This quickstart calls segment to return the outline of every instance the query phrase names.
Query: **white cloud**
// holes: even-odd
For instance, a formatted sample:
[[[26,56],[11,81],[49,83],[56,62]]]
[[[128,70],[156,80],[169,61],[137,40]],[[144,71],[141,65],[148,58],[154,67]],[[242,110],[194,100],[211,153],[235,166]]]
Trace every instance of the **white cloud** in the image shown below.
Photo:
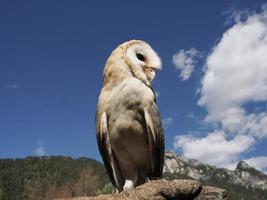
[[[174,121],[175,120],[171,117],[166,117],[168,118],[163,118],[162,121],[163,126],[167,129]]]
[[[258,157],[254,157],[247,159],[243,160],[251,166],[259,170],[263,171],[267,169],[267,156],[262,156]]]
[[[6,88],[11,89],[19,89],[20,88],[18,84],[14,84],[8,83],[6,84]]]
[[[43,146],[41,146],[37,148],[34,153],[35,153],[36,156],[45,156],[46,154],[45,150]]]
[[[198,104],[206,108],[208,112],[206,117],[204,123],[208,125],[212,125],[214,132],[209,134],[203,138],[197,138],[190,135],[184,135],[175,137],[174,144],[174,148],[182,150],[184,156],[200,160],[202,162],[222,167],[233,169],[241,158],[243,153],[252,149],[257,140],[267,138],[267,112],[258,110],[248,110],[246,105],[251,102],[257,106],[257,103],[267,103],[267,58],[266,54],[267,50],[267,7],[266,5],[261,13],[243,12],[235,12],[233,17],[236,23],[224,33],[223,36],[207,57],[201,87],[199,90],[201,95]],[[244,160],[250,165],[260,170],[267,171],[267,161],[266,157],[253,157]]]
[[[238,135],[231,139],[227,139],[225,133],[221,130],[217,130],[212,133],[208,134],[206,138],[196,138],[191,135],[181,135],[175,137],[174,146],[175,149],[182,149],[183,155],[189,158],[192,158],[211,165],[215,165],[219,167],[224,167],[234,169],[239,158],[241,153],[249,150],[254,146],[255,140],[251,137],[243,135]]]
[[[43,156],[47,155],[47,154],[44,147],[45,143],[41,140],[39,140],[36,142],[38,147],[36,148],[34,152],[36,156]]]
[[[45,144],[44,143],[42,140],[38,140],[37,143],[37,144],[41,146]]]
[[[192,73],[194,70],[196,62],[196,58],[200,57],[200,54],[198,50],[194,48],[192,48],[188,50],[181,49],[177,54],[173,55],[173,62],[176,68],[177,69],[181,70],[180,77],[182,81],[184,81],[190,78]]]
[[[238,10],[234,8],[230,8],[230,9],[223,11],[222,15],[223,14],[227,16],[227,18],[225,24],[230,25],[230,24],[238,22],[246,19],[247,17],[248,16],[252,14],[250,10],[246,9],[242,10],[243,11],[239,10]]]
[[[157,90],[155,93],[157,100],[159,98],[160,94],[159,90],[158,92]]]
[[[267,9],[259,14],[253,14],[247,17],[245,21],[241,21],[240,17],[236,17],[236,24],[224,33],[220,41],[211,52],[207,59],[204,77],[202,81],[201,96],[198,104],[207,108],[208,112],[206,119],[207,122],[221,123],[223,129],[232,132],[246,134],[250,134],[260,138],[267,137],[267,112],[257,113],[249,113],[245,108],[245,104],[251,102],[267,102],[267,58],[266,54],[267,50]]]
[[[195,114],[192,112],[188,112],[190,113],[187,113],[186,117],[190,119],[196,120],[197,119],[197,115],[196,117]]]

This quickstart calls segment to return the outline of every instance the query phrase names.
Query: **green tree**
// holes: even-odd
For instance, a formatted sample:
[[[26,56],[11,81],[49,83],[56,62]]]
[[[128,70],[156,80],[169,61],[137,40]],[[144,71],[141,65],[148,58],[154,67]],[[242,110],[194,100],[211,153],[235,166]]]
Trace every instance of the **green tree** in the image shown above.
[[[39,200],[51,199],[61,197],[72,197],[76,194],[95,194],[96,190],[104,186],[109,181],[105,170],[102,164],[92,159],[85,158],[73,159],[71,157],[55,156],[50,157],[28,157],[24,159],[0,159],[0,184],[1,192],[0,200],[28,200],[32,199]],[[91,183],[86,185],[87,181]],[[91,169],[91,172],[87,170]]]
[[[95,195],[97,191],[100,187],[99,178],[95,173],[93,169],[89,166],[85,168],[80,172],[80,173],[78,181],[74,184],[73,189],[75,196],[90,196]]]
[[[0,200],[3,200],[3,193],[1,187],[0,190]]]

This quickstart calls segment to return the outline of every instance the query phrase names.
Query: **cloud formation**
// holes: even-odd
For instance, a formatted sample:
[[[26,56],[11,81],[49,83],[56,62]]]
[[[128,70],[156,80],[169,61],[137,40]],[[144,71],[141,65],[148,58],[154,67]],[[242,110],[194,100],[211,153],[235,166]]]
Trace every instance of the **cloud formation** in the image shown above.
[[[261,156],[257,157],[253,157],[248,159],[243,160],[246,162],[251,166],[258,169],[263,171],[267,170],[267,156]]]
[[[166,117],[168,118],[163,118],[162,121],[162,123],[165,129],[166,128],[167,129],[174,121],[175,120],[171,117]]]
[[[197,104],[206,108],[208,112],[205,118],[205,124],[215,124],[216,130],[203,138],[197,138],[190,135],[183,135],[175,137],[174,147],[182,150],[185,156],[196,159],[209,164],[233,169],[241,158],[242,153],[251,150],[254,146],[257,140],[267,138],[267,112],[259,110],[253,111],[247,109],[247,104],[252,103],[267,103],[267,58],[266,54],[267,50],[267,7],[263,8],[262,13],[240,12],[236,12],[235,20],[235,24],[225,32],[220,40],[207,57],[200,92],[201,96]],[[267,164],[267,157],[254,157],[244,160],[250,165],[260,170],[266,170]]]
[[[172,59],[176,69],[177,69],[181,70],[180,75],[179,75],[182,81],[184,81],[190,78],[192,73],[194,70],[196,62],[196,59],[200,56],[200,52],[196,49],[194,48],[192,48],[188,50],[181,49],[177,54],[173,55],[173,59]]]
[[[15,84],[7,83],[6,86],[7,89],[19,89],[20,88],[18,84]]]
[[[38,156],[45,156],[46,154],[45,150],[43,146],[39,147],[35,150],[35,155]]]
[[[204,77],[202,81],[201,96],[198,104],[207,108],[208,112],[206,119],[209,122],[217,122],[222,124],[223,128],[229,131],[244,134],[248,133],[260,138],[267,137],[267,113],[246,113],[245,104],[252,102],[263,102],[267,101],[267,58],[266,54],[267,50],[267,9],[260,14],[249,15],[245,21],[237,21],[236,24],[224,33],[222,38],[210,54],[207,59]]]
[[[204,163],[215,165],[219,167],[224,167],[234,169],[239,158],[240,153],[250,150],[254,146],[255,140],[251,137],[243,135],[238,135],[231,139],[227,139],[226,134],[221,130],[217,130],[212,133],[208,134],[205,138],[196,138],[191,135],[180,135],[175,137],[174,148],[181,148],[184,156],[195,159],[199,160]]]
[[[158,92],[157,90],[155,93],[157,100],[159,98],[160,94],[159,90]]]
[[[37,145],[43,146],[44,144],[45,143],[41,140],[38,140],[37,143]]]
[[[44,147],[45,143],[41,140],[39,140],[36,142],[38,147],[36,148],[34,152],[36,156],[43,156],[47,155],[47,154]]]

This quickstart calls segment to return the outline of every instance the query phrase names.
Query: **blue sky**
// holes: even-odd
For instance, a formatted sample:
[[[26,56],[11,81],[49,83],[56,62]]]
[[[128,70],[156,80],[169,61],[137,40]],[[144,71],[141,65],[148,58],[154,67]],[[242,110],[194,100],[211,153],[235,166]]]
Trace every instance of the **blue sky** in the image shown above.
[[[94,118],[98,96],[102,85],[102,71],[106,60],[112,50],[122,42],[132,39],[146,40],[159,53],[163,63],[163,70],[158,73],[153,85],[159,95],[158,103],[165,126],[166,148],[207,163],[230,168],[240,159],[246,159],[249,163],[262,170],[267,168],[267,135],[263,130],[267,125],[265,121],[266,95],[257,95],[258,91],[265,94],[266,76],[261,77],[256,84],[252,76],[242,79],[234,76],[244,72],[243,68],[235,68],[235,59],[230,63],[219,64],[218,60],[228,60],[229,56],[221,52],[230,52],[238,57],[240,52],[238,48],[234,51],[227,51],[229,41],[239,38],[237,46],[244,41],[238,28],[246,25],[250,28],[248,19],[253,18],[266,25],[265,17],[257,16],[266,13],[265,1],[256,0],[236,1],[159,1],[136,1],[8,1],[0,1],[0,158],[25,157],[31,155],[64,155],[76,157],[85,156],[101,160],[96,143]],[[231,89],[223,81],[224,68],[226,73],[233,74],[230,80],[241,80],[233,85],[237,91],[253,91],[244,96],[235,91],[236,99],[232,100]],[[254,62],[248,57],[248,74],[264,74],[267,70],[264,65],[253,71]],[[211,86],[206,74],[218,74],[217,68],[221,69],[219,76]],[[226,90],[226,97],[217,91],[222,87]],[[247,80],[248,84],[256,87],[243,87],[242,83]],[[219,162],[215,155],[208,152],[222,155]],[[265,40],[258,41],[264,48]],[[263,30],[255,26],[256,33]],[[265,62],[259,51],[260,61]],[[244,66],[239,61],[236,66]],[[251,124],[256,125],[252,132]],[[264,30],[261,37],[266,38]],[[240,145],[244,148],[233,148]],[[235,150],[228,152],[228,148]],[[203,152],[201,155],[195,152]]]

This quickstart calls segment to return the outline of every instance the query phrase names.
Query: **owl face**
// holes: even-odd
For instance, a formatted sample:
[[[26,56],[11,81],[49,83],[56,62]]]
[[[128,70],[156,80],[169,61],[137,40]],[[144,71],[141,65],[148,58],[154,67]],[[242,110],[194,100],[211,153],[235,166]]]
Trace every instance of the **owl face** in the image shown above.
[[[156,71],[157,70],[161,69],[161,61],[159,57],[155,51],[146,43],[142,41],[135,41],[131,43],[130,42],[125,54],[130,62],[129,64],[137,78],[141,79],[145,79],[147,82],[151,82],[155,77]]]

